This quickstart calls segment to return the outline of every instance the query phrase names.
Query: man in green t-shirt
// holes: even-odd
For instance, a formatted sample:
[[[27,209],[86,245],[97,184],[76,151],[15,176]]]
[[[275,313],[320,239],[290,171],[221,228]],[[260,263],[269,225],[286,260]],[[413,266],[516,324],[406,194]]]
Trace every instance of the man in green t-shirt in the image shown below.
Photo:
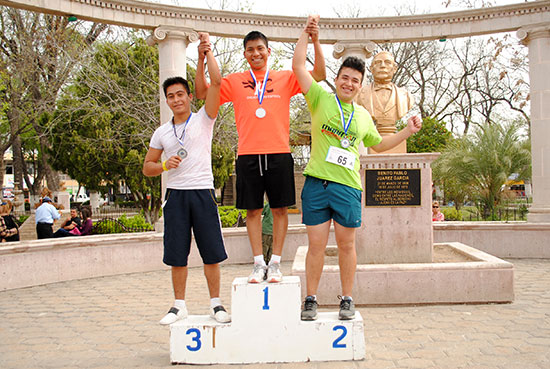
[[[303,222],[307,227],[309,245],[306,260],[306,290],[307,294],[301,316],[301,320],[315,320],[317,316],[316,293],[323,268],[325,250],[328,241],[331,219],[334,223],[335,236],[339,252],[339,261],[342,295],[340,306],[339,319],[344,320],[354,319],[355,311],[352,294],[356,265],[355,232],[361,225],[361,185],[359,171],[360,164],[358,148],[361,141],[367,147],[372,147],[378,152],[390,149],[420,130],[422,123],[420,118],[416,116],[409,119],[406,128],[391,136],[380,137],[368,112],[362,107],[353,103],[355,97],[360,92],[365,70],[365,61],[355,57],[347,57],[342,64],[335,80],[336,94],[331,94],[318,85],[307,71],[305,65],[308,39],[319,36],[309,31],[308,27],[317,26],[319,16],[309,16],[308,23],[297,43],[293,60],[293,69],[307,102],[312,117],[311,132],[311,158],[304,172],[306,180],[302,193]]]

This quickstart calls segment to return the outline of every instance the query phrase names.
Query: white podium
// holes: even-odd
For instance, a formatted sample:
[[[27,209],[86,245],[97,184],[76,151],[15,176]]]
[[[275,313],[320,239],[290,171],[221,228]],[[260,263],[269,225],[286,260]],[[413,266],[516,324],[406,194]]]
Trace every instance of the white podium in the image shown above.
[[[299,276],[284,277],[282,283],[272,283],[248,284],[246,278],[236,278],[232,285],[232,322],[227,324],[218,323],[208,316],[192,316],[170,325],[170,356],[172,364],[227,364],[326,361],[361,360],[365,358],[365,346],[363,320],[358,311],[355,319],[346,321],[338,320],[338,312],[318,313],[318,320],[309,322],[300,320],[301,302]]]

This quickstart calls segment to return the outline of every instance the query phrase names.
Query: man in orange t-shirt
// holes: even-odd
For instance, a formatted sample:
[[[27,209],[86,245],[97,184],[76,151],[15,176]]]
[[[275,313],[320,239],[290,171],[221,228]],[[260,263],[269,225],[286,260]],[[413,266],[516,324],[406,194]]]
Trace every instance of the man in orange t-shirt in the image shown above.
[[[268,69],[268,59],[271,53],[266,36],[257,31],[253,31],[244,37],[244,56],[251,69],[245,72],[230,74],[222,79],[220,103],[232,102],[234,106],[236,125],[239,137],[238,156],[236,164],[237,184],[237,208],[247,210],[247,230],[254,257],[254,268],[248,279],[248,283],[259,283],[267,278],[268,282],[282,282],[280,267],[281,256],[288,225],[288,206],[295,205],[294,165],[289,144],[289,106],[291,97],[302,92],[292,71],[276,71]],[[262,250],[262,230],[261,221],[264,193],[267,195],[273,216],[273,254],[268,266],[264,261]],[[316,55],[312,76],[318,81],[325,79],[325,64],[318,36],[318,24],[312,24],[309,28],[312,35]],[[201,49],[208,46],[209,41],[201,41],[195,86],[197,98],[204,98],[208,87],[204,73],[204,58]]]

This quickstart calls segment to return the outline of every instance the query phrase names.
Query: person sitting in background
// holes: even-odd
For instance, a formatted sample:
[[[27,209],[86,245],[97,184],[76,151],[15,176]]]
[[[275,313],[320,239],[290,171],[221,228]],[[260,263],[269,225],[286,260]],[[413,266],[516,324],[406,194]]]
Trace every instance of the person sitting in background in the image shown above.
[[[82,221],[82,223],[79,229],[80,229],[80,235],[83,236],[91,234],[93,226],[92,219],[91,220],[92,213],[91,209],[88,207],[83,207],[81,211]]]
[[[432,205],[432,220],[435,221],[444,221],[444,215],[440,210],[440,206],[438,201],[434,201]]]
[[[53,235],[54,238],[64,237],[71,236],[80,235],[81,219],[78,215],[78,210],[74,206],[70,211],[70,215],[57,231]],[[77,229],[78,232],[73,230]]]
[[[46,196],[41,200],[41,204],[36,210],[35,217],[37,238],[40,239],[49,238],[53,238],[53,224],[56,220],[60,218],[60,214],[56,208],[51,204],[52,201],[50,197]]]
[[[8,201],[3,201],[0,206],[0,232],[1,242],[14,242],[20,240],[19,231],[17,224],[11,213],[12,208],[12,204]]]
[[[271,259],[272,254],[273,250],[273,217],[270,206],[268,201],[265,201],[262,213],[262,244],[264,261],[268,264]]]

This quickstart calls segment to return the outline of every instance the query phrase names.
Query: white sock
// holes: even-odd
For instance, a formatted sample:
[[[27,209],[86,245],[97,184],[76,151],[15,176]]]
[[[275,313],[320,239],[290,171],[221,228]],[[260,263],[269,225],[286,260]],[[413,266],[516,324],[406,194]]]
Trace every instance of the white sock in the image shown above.
[[[342,296],[342,300],[344,300],[344,299],[353,301],[353,298],[350,296]]]
[[[258,256],[254,256],[254,264],[259,264],[265,266],[266,266],[265,259],[264,261],[263,255],[256,255]]]
[[[176,307],[180,309],[185,309],[186,307],[186,305],[185,300],[182,300],[176,299],[174,305]]]
[[[213,308],[222,305],[221,300],[219,297],[214,297],[216,298],[211,298],[210,303],[211,308]]]
[[[274,263],[280,263],[281,261],[281,256],[279,255],[274,255],[274,253],[271,257],[269,264]]]

